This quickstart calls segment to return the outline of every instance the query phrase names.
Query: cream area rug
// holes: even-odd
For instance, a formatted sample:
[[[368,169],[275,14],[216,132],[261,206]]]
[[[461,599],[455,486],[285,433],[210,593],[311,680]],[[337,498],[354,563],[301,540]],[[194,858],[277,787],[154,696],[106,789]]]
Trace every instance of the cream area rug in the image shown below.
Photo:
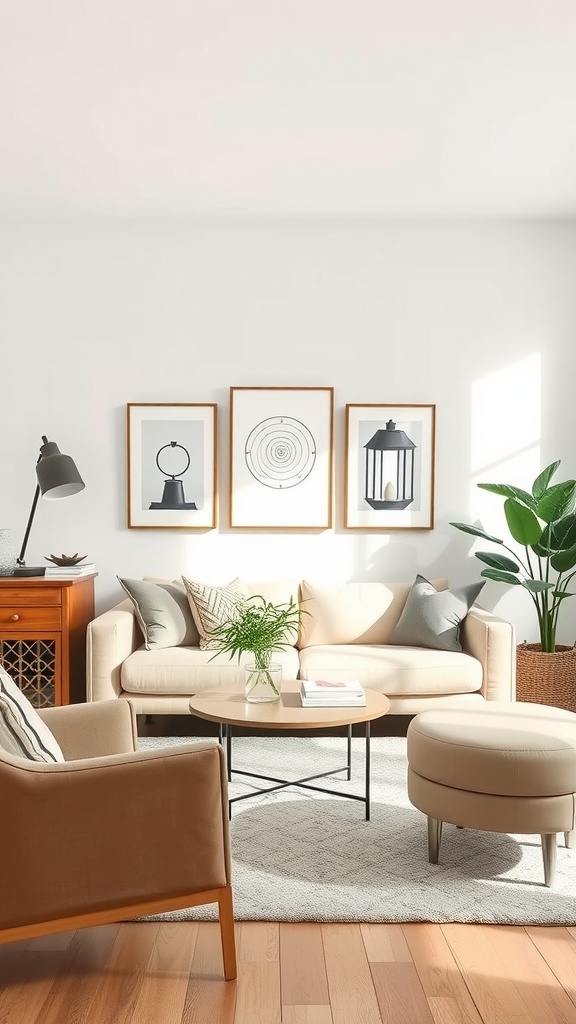
[[[406,791],[406,739],[380,736],[371,740],[371,821],[365,821],[363,803],[292,788],[234,804],[231,825],[235,918],[241,920],[340,922],[403,922],[414,921],[576,925],[576,850],[558,846],[557,882],[553,889],[544,887],[540,836],[508,835],[464,830],[445,824],[439,865],[428,863],[426,817],[410,805]],[[326,735],[321,737],[234,737],[233,764],[238,767],[291,779],[344,764],[346,738]],[[320,780],[318,784],[343,791],[364,792],[364,740],[354,738],[352,781],[344,781],[342,776]],[[156,920],[214,920],[216,907],[208,906],[159,916]],[[181,738],[149,738],[140,740],[141,747],[187,742]],[[232,781],[230,796],[253,791],[255,782]]]

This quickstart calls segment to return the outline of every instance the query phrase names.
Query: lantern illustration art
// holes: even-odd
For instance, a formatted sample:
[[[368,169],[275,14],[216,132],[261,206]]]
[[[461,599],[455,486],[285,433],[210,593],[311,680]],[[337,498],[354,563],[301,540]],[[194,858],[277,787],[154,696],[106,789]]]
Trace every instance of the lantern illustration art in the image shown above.
[[[159,470],[165,477],[162,499],[160,502],[151,502],[149,508],[154,509],[181,510],[197,510],[197,505],[193,502],[186,502],[182,478],[190,466],[190,456],[188,450],[176,441],[172,441],[158,449],[156,457],[156,464]],[[168,469],[163,469],[160,463],[160,455],[167,449],[179,449],[185,453],[186,461],[182,469],[179,469],[178,465],[172,467],[180,470],[173,473]]]
[[[414,451],[416,446],[402,429],[397,429],[394,420],[388,420],[384,429],[379,429],[365,445],[365,500],[374,510],[403,510],[414,501]]]

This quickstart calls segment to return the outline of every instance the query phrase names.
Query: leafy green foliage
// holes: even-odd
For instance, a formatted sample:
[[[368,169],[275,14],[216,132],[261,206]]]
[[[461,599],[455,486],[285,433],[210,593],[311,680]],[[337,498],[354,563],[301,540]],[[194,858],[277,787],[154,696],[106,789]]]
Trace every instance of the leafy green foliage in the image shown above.
[[[230,658],[239,658],[244,651],[253,653],[256,665],[260,668],[268,667],[272,652],[284,650],[291,645],[298,631],[302,612],[299,606],[292,599],[287,603],[277,605],[266,601],[262,595],[255,595],[240,603],[235,616],[211,631],[209,639],[217,642],[218,648],[217,653],[229,652]]]
[[[502,540],[491,535],[479,528],[456,522],[450,524],[460,531],[504,547],[514,557],[514,561],[503,554],[491,552],[475,552],[475,556],[487,566],[479,575],[512,586],[522,586],[529,594],[535,606],[542,650],[549,653],[555,650],[558,615],[559,609],[565,599],[574,595],[568,588],[576,573],[576,541],[576,480],[571,479],[559,484],[551,484],[551,480],[561,463],[557,460],[541,472],[532,485],[531,493],[509,484],[478,484],[478,487],[504,498],[504,512],[511,539],[525,550],[522,558]]]

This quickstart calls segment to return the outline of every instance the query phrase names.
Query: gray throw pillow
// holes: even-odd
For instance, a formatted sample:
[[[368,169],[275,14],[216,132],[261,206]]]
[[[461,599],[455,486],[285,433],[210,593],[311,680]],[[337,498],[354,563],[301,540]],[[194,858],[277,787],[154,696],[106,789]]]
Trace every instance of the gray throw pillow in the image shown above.
[[[484,585],[485,581],[457,588],[437,592],[432,584],[418,574],[409,594],[406,603],[390,640],[391,645],[422,647],[439,650],[461,652],[462,648],[459,638],[460,626]]]
[[[144,638],[144,645],[146,650],[180,646],[199,646],[199,636],[193,620],[184,586],[178,582],[158,584],[138,579],[125,579],[118,577],[119,582],[133,603],[136,617]]]

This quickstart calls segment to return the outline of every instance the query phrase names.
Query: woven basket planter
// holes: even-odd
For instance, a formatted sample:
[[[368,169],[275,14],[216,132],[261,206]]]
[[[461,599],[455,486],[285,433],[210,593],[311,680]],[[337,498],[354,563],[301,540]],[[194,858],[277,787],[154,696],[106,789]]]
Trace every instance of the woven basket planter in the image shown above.
[[[517,675],[516,694],[517,700],[548,705],[576,712],[576,646],[557,645],[555,653],[542,652],[540,644],[521,643],[517,647]]]

